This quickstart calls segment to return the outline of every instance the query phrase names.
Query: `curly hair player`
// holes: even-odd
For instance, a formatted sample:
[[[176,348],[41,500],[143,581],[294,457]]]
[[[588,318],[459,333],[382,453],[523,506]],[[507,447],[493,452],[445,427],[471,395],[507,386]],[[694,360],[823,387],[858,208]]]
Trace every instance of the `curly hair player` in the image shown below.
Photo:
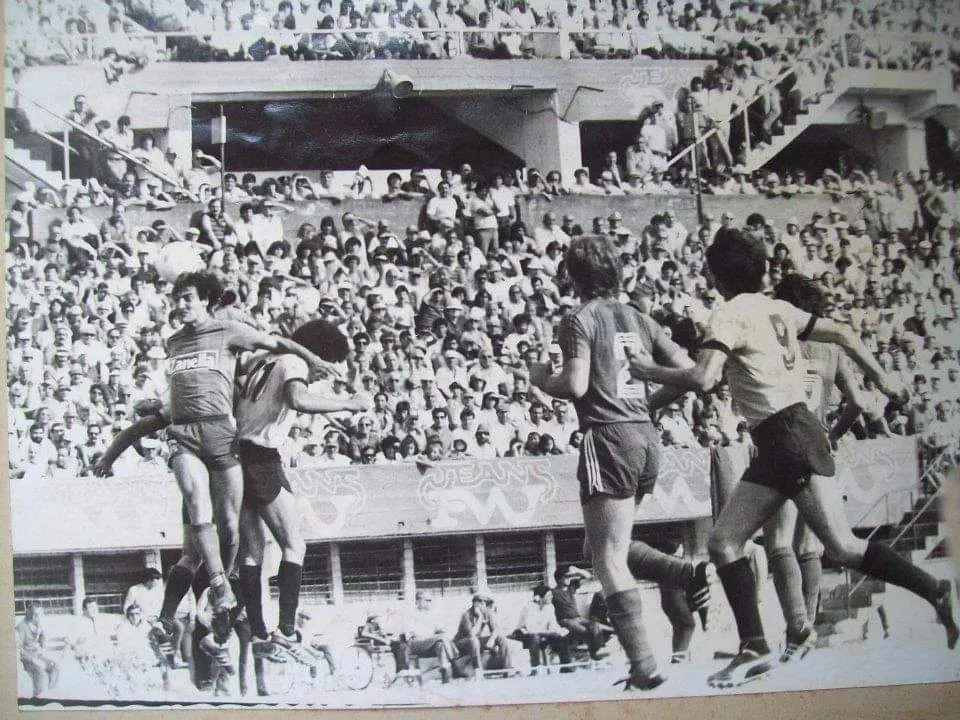
[[[224,291],[218,276],[204,271],[181,274],[175,283],[171,294],[184,326],[167,340],[170,425],[167,431],[171,453],[170,464],[184,499],[185,520],[189,519],[189,531],[184,544],[186,550],[168,576],[158,629],[167,637],[157,640],[176,646],[180,631],[174,615],[201,562],[206,566],[210,579],[210,598],[214,615],[225,616],[237,602],[227,578],[235,569],[239,540],[239,525],[243,480],[236,448],[237,429],[233,411],[238,354],[249,349],[297,356],[319,376],[335,375],[337,369],[294,341],[261,332],[242,323],[217,319],[211,316]]]
[[[564,361],[557,374],[549,363],[535,364],[531,369],[531,382],[551,396],[573,400],[583,435],[577,472],[585,530],[585,555],[591,558],[608,606],[609,618],[631,664],[625,688],[653,689],[662,683],[641,616],[641,595],[634,576],[686,590],[689,602],[697,609],[705,609],[710,596],[706,562],[697,566],[651,548],[648,544],[630,540],[638,503],[652,490],[659,468],[659,439],[650,417],[650,410],[667,404],[680,394],[669,387],[648,395],[646,384],[631,381],[626,353],[630,348],[651,353],[664,363],[681,369],[693,363],[652,318],[619,301],[621,275],[617,252],[610,239],[600,236],[583,236],[572,241],[565,258],[565,268],[583,303],[565,319],[558,334]]]
[[[695,366],[665,368],[647,353],[630,349],[630,373],[633,377],[686,390],[707,391],[720,380],[724,367],[735,402],[750,426],[757,452],[720,514],[709,541],[709,549],[734,614],[741,642],[739,653],[727,667],[708,678],[709,685],[719,688],[733,687],[764,677],[773,667],[756,600],[756,581],[744,554],[744,543],[788,500],[794,500],[801,517],[823,543],[829,555],[843,565],[907,589],[930,602],[946,629],[948,647],[954,648],[960,636],[953,614],[950,582],[939,580],[908,562],[882,543],[855,538],[844,516],[842,502],[832,477],[836,471],[826,431],[804,403],[804,365],[800,360],[800,340],[838,344],[888,398],[900,400],[907,394],[899,382],[887,376],[850,328],[803,311],[786,302],[761,294],[767,263],[764,244],[732,228],[720,229],[707,252],[708,268],[725,303],[713,312]]]

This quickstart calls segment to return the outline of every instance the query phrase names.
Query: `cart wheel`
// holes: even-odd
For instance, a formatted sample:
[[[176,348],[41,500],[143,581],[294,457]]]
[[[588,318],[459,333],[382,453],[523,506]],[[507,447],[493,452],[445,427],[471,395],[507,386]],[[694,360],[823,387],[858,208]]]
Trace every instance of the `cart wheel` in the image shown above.
[[[352,690],[362,690],[370,686],[374,673],[374,661],[369,651],[360,645],[352,645],[344,652],[340,662],[339,673],[345,686]]]

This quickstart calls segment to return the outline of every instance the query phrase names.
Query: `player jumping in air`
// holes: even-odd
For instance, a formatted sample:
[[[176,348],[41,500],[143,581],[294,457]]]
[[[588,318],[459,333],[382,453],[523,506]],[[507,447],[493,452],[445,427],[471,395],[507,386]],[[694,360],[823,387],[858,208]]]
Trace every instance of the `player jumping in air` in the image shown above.
[[[630,373],[634,378],[701,392],[709,391],[720,379],[725,367],[734,402],[749,424],[757,453],[719,515],[709,541],[710,552],[733,610],[741,642],[739,653],[728,666],[707,680],[712,687],[732,687],[761,678],[773,668],[756,600],[756,581],[744,554],[744,544],[788,499],[794,501],[804,521],[822,541],[829,555],[841,564],[911,591],[930,602],[946,630],[948,648],[955,648],[960,632],[953,618],[950,582],[940,581],[916,567],[881,542],[857,539],[849,528],[833,476],[835,468],[826,431],[804,403],[805,368],[800,356],[799,340],[838,344],[887,397],[902,400],[907,392],[899,382],[887,376],[849,327],[813,315],[785,302],[761,294],[767,264],[765,245],[735,229],[720,229],[707,252],[708,268],[725,303],[714,309],[694,367],[666,367],[643,348],[630,348]]]
[[[288,434],[296,412],[311,413],[364,410],[371,405],[372,399],[359,395],[348,398],[327,398],[309,391],[308,386],[318,375],[302,359],[292,354],[279,355],[266,352],[254,356],[246,362],[236,405],[236,418],[240,465],[243,477],[243,500],[240,522],[241,537],[239,579],[240,592],[255,641],[254,652],[269,656],[274,644],[289,648],[298,640],[294,626],[299,599],[305,543],[301,535],[295,501],[277,449]],[[281,547],[282,559],[278,576],[280,616],[278,629],[270,635],[263,620],[260,576],[265,542],[264,523]],[[334,325],[320,321],[311,321],[294,332],[292,340],[327,362],[341,362],[350,351],[346,339]],[[120,433],[101,459],[100,470],[106,472],[115,458],[140,437],[168,426],[169,411],[163,410],[149,415]],[[189,536],[185,535],[184,556],[190,567],[197,556]]]
[[[236,426],[233,412],[235,379],[238,355],[247,349],[297,355],[319,377],[337,373],[333,367],[294,341],[261,332],[242,323],[214,319],[210,314],[223,293],[222,283],[210,272],[193,272],[180,275],[171,293],[184,326],[167,340],[167,369],[170,421],[168,440],[171,451],[170,464],[183,496],[189,531],[184,544],[184,552],[171,571],[166,584],[164,601],[156,632],[164,636],[156,640],[176,646],[180,631],[174,615],[201,562],[205,564],[210,578],[210,601],[214,616],[224,616],[237,603],[227,578],[235,569],[239,539],[239,522],[243,480],[236,452]]]
[[[243,502],[241,518],[240,587],[252,633],[255,653],[270,654],[275,644],[290,649],[299,640],[295,626],[300,590],[305,544],[300,531],[296,502],[285,474],[278,449],[287,437],[297,413],[315,414],[342,411],[362,411],[372,406],[372,399],[361,394],[346,398],[321,396],[307,389],[314,378],[307,364],[293,355],[276,356],[264,352],[247,361],[236,409],[240,459],[243,472]],[[283,552],[278,574],[279,596],[279,621],[277,630],[268,634],[263,618],[261,599],[261,569],[265,542],[264,523]],[[293,340],[330,362],[343,361],[349,353],[347,339],[334,325],[320,321],[311,321],[300,327],[293,335]]]
[[[669,388],[649,395],[645,384],[631,380],[626,350],[651,354],[664,364],[680,369],[693,365],[684,351],[669,338],[654,320],[618,300],[621,284],[618,254],[611,241],[601,236],[583,236],[573,240],[565,257],[566,271],[584,303],[564,319],[558,334],[564,361],[558,373],[548,363],[536,364],[531,369],[531,382],[551,396],[573,400],[583,435],[577,472],[585,529],[585,556],[590,557],[603,590],[611,623],[631,663],[626,688],[653,689],[662,683],[641,617],[641,595],[633,575],[686,590],[689,601],[700,610],[710,597],[705,563],[696,566],[630,539],[638,505],[657,479],[660,441],[650,417],[650,410],[668,403],[681,394]]]

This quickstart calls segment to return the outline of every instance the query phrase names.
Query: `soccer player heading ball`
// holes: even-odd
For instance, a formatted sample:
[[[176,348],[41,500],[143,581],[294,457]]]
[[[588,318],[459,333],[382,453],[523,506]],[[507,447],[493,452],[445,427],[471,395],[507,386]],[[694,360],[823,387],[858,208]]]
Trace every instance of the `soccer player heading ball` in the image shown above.
[[[635,378],[693,391],[708,391],[720,380],[724,367],[735,402],[749,424],[757,452],[721,513],[710,537],[709,550],[734,613],[741,642],[740,652],[725,669],[708,678],[712,687],[732,687],[763,677],[773,668],[756,600],[756,582],[744,554],[744,543],[788,500],[793,500],[803,520],[822,541],[828,554],[841,564],[911,591],[931,603],[946,630],[948,647],[955,648],[960,632],[953,617],[950,581],[939,581],[880,542],[857,539],[849,529],[833,475],[835,468],[826,432],[804,402],[804,365],[800,360],[799,340],[836,344],[890,399],[901,400],[907,394],[901,383],[885,373],[850,328],[808,313],[784,301],[769,298],[761,293],[767,262],[764,243],[732,228],[723,228],[707,251],[707,262],[717,288],[726,301],[712,313],[696,365],[684,368],[666,367],[647,355],[632,354],[629,373]]]

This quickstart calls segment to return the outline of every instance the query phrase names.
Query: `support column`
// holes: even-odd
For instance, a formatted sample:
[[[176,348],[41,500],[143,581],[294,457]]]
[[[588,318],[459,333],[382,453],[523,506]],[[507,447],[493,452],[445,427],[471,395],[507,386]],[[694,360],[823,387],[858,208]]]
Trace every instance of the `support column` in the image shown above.
[[[192,154],[192,95],[168,95],[167,128],[166,149],[176,152],[180,160],[189,168]]]
[[[485,540],[482,534],[474,535],[475,545],[476,584],[478,592],[487,592],[488,588],[485,551]]]
[[[344,600],[343,579],[339,543],[333,542],[329,544],[329,557],[331,573],[331,599],[333,604],[339,606],[344,604]]]
[[[162,570],[161,556],[159,548],[154,548],[144,551],[144,567],[148,568],[153,567]]]
[[[552,585],[554,574],[557,568],[556,553],[556,544],[554,532],[551,529],[543,532],[544,582],[548,585]]]
[[[84,574],[83,571],[83,559],[81,553],[75,553],[71,555],[71,563],[70,580],[72,600],[72,610],[74,615],[80,615],[82,611],[82,602],[86,595]]]
[[[908,123],[905,133],[905,143],[906,165],[908,170],[917,173],[920,169],[927,166],[927,155],[926,132],[923,121]]]
[[[412,538],[406,537],[401,541],[403,542],[402,565],[402,582],[403,596],[405,601],[411,601],[414,597],[416,590],[416,583],[414,571],[414,557],[413,542]]]

